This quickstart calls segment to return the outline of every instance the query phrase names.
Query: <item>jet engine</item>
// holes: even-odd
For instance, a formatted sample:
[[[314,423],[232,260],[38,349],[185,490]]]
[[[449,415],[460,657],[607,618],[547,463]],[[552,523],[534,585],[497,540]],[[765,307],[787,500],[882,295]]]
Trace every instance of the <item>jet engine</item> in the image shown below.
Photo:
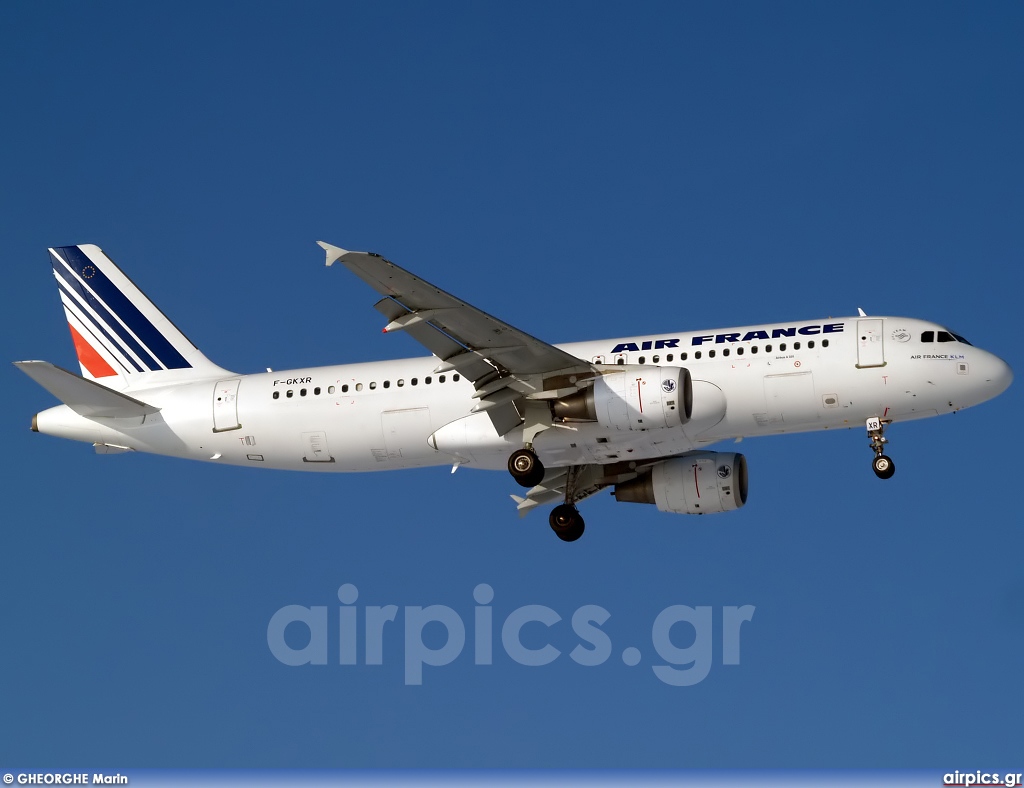
[[[592,387],[553,402],[552,409],[555,416],[567,421],[596,422],[605,427],[618,430],[641,430],[681,426],[688,421],[692,412],[693,398],[692,382],[689,371],[685,368],[673,367],[646,366],[603,374],[596,378]]]
[[[690,514],[704,514],[736,510],[746,503],[748,487],[747,465],[744,455],[736,453],[693,452],[655,464],[650,472],[615,486],[614,495],[618,501],[655,504],[660,511]]]

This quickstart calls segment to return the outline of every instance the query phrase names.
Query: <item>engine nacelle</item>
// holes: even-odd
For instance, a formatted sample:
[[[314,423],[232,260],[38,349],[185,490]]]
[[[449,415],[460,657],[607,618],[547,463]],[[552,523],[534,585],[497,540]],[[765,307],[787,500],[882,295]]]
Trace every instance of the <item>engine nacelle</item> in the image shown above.
[[[554,416],[568,420],[597,422],[605,427],[618,430],[642,430],[682,426],[690,417],[693,405],[692,381],[688,369],[676,367],[645,366],[601,375],[596,378],[592,387],[555,401],[552,406]]]
[[[691,514],[704,514],[735,510],[743,506],[747,500],[748,485],[747,464],[744,456],[737,453],[694,452],[657,463],[650,473],[615,486],[614,495],[618,501],[655,504],[660,511]]]

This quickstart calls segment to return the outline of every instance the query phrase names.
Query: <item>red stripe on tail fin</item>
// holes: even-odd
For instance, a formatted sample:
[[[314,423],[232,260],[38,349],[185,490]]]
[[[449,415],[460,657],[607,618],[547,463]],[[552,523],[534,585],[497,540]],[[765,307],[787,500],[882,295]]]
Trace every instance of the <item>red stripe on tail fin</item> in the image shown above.
[[[118,375],[117,373],[79,333],[69,322],[69,327],[80,364],[86,369],[93,378],[99,378]]]

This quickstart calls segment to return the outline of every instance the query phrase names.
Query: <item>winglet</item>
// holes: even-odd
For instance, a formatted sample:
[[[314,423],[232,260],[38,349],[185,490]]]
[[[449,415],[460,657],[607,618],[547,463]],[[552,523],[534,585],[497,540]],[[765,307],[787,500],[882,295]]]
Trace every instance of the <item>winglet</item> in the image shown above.
[[[335,262],[349,251],[332,245],[322,241],[316,243],[326,251],[326,266],[330,267]]]
[[[867,317],[867,315],[863,309],[859,307],[858,308],[858,315],[861,317]]]

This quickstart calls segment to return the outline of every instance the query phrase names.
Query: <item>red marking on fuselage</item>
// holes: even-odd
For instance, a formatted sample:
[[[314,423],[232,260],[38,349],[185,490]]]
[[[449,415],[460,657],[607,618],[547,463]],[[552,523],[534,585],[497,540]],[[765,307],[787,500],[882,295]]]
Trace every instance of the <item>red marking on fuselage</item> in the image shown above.
[[[86,341],[70,322],[69,327],[80,363],[93,378],[100,378],[118,375],[116,371],[104,360],[91,344]]]

